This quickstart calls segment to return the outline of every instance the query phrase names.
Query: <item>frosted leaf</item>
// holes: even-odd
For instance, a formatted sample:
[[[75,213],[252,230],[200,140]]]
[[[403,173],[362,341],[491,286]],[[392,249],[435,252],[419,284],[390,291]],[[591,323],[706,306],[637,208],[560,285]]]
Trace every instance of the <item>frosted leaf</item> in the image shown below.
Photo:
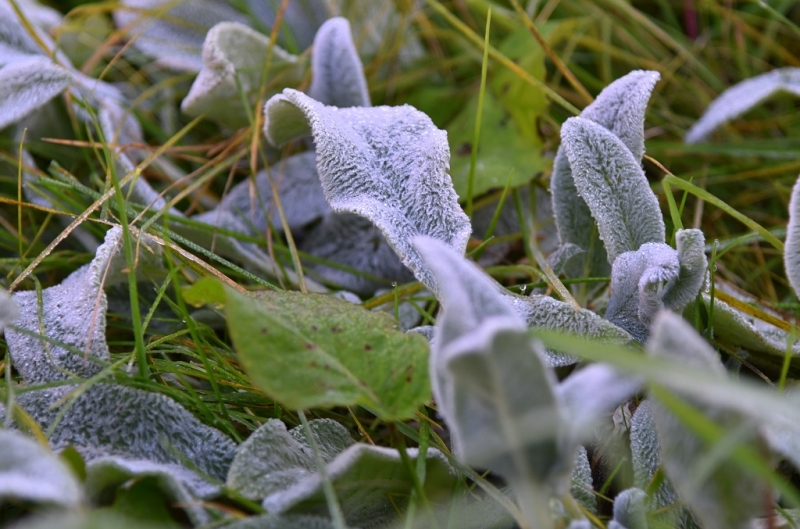
[[[20,9],[24,14],[27,20],[35,27],[48,31],[56,28],[63,22],[63,15],[58,11],[35,0],[17,0],[16,2]],[[7,0],[3,3],[10,4]]]
[[[246,24],[248,19],[227,2],[219,0],[181,0],[177,2],[169,0],[123,0],[113,14],[116,25],[126,31],[135,48],[156,59],[157,64],[174,70],[194,72],[200,71],[202,67],[201,50],[207,32],[215,25],[221,22],[230,21]]]
[[[80,484],[64,462],[40,445],[33,439],[26,437],[20,433],[0,428],[0,444],[3,456],[0,460],[0,508],[6,503],[30,502],[50,504],[68,508],[78,507],[82,502],[83,496]]]
[[[171,505],[180,506],[194,525],[208,524],[212,520],[197,499],[209,500],[220,494],[220,487],[211,484],[189,469],[173,464],[156,463],[146,460],[136,460],[104,455],[87,463],[84,489],[90,501],[96,505],[100,504],[119,489],[127,487],[131,482],[148,478],[156,478],[150,482],[156,486],[158,495]]]
[[[572,473],[571,495],[584,507],[591,513],[596,513],[597,503],[597,499],[593,492],[593,483],[591,467],[588,458],[587,449],[580,445],[575,455],[575,461]]]
[[[152,521],[145,521],[120,514],[110,508],[107,509],[84,509],[80,511],[49,513],[41,516],[35,516],[29,517],[19,524],[13,525],[13,529],[67,529],[167,529],[176,525],[162,525]]]
[[[561,245],[552,253],[548,257],[548,264],[556,274],[560,274],[562,270],[566,270],[568,265],[573,259],[575,257],[587,253],[581,247],[576,244],[570,243],[566,243]],[[606,260],[605,254],[603,254],[603,262],[606,267],[608,266]],[[568,273],[568,276],[573,277],[573,274]]]
[[[704,247],[705,239],[702,231],[694,229],[677,230],[676,239],[677,252],[680,269],[677,280],[665,294],[663,299],[665,306],[676,312],[680,313],[683,309],[697,297],[705,281],[708,265]]]
[[[354,269],[354,272],[343,270],[321,263],[310,261],[305,265],[308,270],[320,275],[324,279],[339,287],[361,294],[368,295],[379,289],[388,287],[392,282],[405,283],[413,280],[414,276],[401,261],[395,251],[378,228],[368,219],[352,213],[333,213],[325,216],[321,222],[305,237],[298,244],[299,249],[316,257]],[[375,278],[360,274],[360,271]]]
[[[636,339],[642,343],[646,340],[651,322],[657,313],[664,308],[663,299],[677,281],[680,273],[680,265],[677,252],[664,243],[645,243],[638,250],[626,252],[618,256],[612,268],[611,295],[605,317],[611,322],[626,330]]]
[[[285,7],[277,42],[286,48],[299,53],[310,46],[318,29],[325,20],[334,14],[330,0],[303,0],[288,2]],[[259,0],[245,0],[247,12],[260,22],[264,28],[274,28],[278,8],[284,8],[281,4]]]
[[[33,56],[41,56],[56,48],[52,40],[44,29],[54,20],[47,21],[48,15],[44,15],[44,19],[36,14],[42,10],[50,10],[34,2],[30,1],[17,2],[27,19],[32,23],[32,28],[39,40],[46,46],[48,50],[43,50],[29,33],[26,27],[20,20],[10,2],[3,0],[0,4],[0,66],[27,59]],[[69,62],[63,53],[56,51],[55,56],[58,61],[64,64]]]
[[[241,519],[225,526],[226,529],[338,529],[329,518],[320,516],[302,515],[287,515],[265,514]]]
[[[636,70],[616,80],[607,86],[598,96],[595,101],[585,108],[580,116],[596,123],[611,131],[631,152],[637,161],[641,160],[644,153],[644,124],[647,105],[652,92],[660,77],[657,71]]]
[[[591,212],[576,188],[567,154],[563,145],[558,150],[555,158],[551,180],[554,213],[560,239],[563,245],[574,244],[589,253],[567,265],[566,272],[569,277],[603,277],[609,275],[609,264],[612,260],[607,259],[605,250],[599,242]],[[644,122],[647,103],[659,76],[657,71],[634,71],[612,83],[601,92],[593,103],[586,107],[580,116],[597,123],[617,136],[633,155],[636,161],[640,161],[644,151]]]
[[[664,469],[683,500],[691,509],[705,528],[712,529],[749,527],[749,520],[761,512],[767,492],[766,484],[731,459],[731,453],[718,453],[719,447],[710,446],[680,419],[659,402],[653,402],[652,413],[661,447]],[[680,362],[688,369],[701,370],[715,377],[725,378],[725,371],[717,355],[704,339],[696,333],[692,327],[679,316],[666,311],[659,314],[654,322],[652,335],[646,346],[650,355],[667,357]],[[758,451],[763,445],[755,420],[733,409],[720,407],[695,398],[686,398],[689,403],[703,412],[707,419],[725,430],[726,434],[736,441],[730,445],[729,450],[741,444]],[[709,468],[709,461],[714,461],[715,465]]]
[[[624,252],[636,250],[646,242],[664,243],[665,229],[657,199],[650,187],[639,162],[619,138],[603,127],[591,121],[578,117],[567,120],[561,131],[563,145],[570,163],[577,190],[588,206],[597,223],[600,237],[606,248],[609,263],[613,263],[617,256]]]
[[[304,437],[301,426],[288,432],[283,422],[275,419],[270,419],[253,433],[238,449],[228,474],[227,485],[245,497],[256,501],[260,501],[272,494],[292,487],[302,479],[316,473],[316,465],[311,447]],[[327,464],[354,442],[345,428],[335,421],[327,419],[309,421],[323,460]]]
[[[247,228],[245,233],[256,235],[266,233],[269,225],[277,232],[282,232],[283,228],[270,182],[270,175],[277,191],[290,230],[296,234],[305,226],[328,213],[330,209],[325,199],[316,170],[316,158],[314,152],[305,152],[287,158],[270,167],[270,172],[263,170],[258,173],[253,181],[247,179],[234,186],[223,198],[216,209],[194,216],[193,219],[225,229],[239,231],[243,226]]]
[[[354,527],[384,527],[398,519],[398,511],[403,512],[414,485],[410,469],[399,455],[398,450],[363,444],[353,444],[326,465],[326,472],[334,488],[347,524]],[[320,473],[314,472],[289,488],[272,494],[263,501],[262,505],[270,513],[329,515]],[[457,479],[456,474],[442,453],[436,449],[430,447],[427,451],[424,490],[425,496],[432,501],[440,501],[450,495]],[[411,463],[411,469],[416,468],[417,448],[407,449],[407,455]]]
[[[1,334],[4,328],[19,318],[19,308],[7,291],[0,289],[0,332]]]
[[[122,249],[122,229],[118,225],[107,232],[105,241],[98,249],[93,261],[72,273],[60,284],[42,290],[42,306],[38,304],[36,291],[26,291],[14,293],[13,298],[20,308],[20,316],[14,327],[5,330],[6,339],[14,366],[28,384],[67,379],[72,375],[88,378],[100,371],[101,365],[95,361],[108,361],[109,354],[105,339],[107,301],[103,288],[125,281],[128,276],[122,271],[127,265]],[[147,243],[140,245],[140,270],[154,265],[153,251]],[[42,332],[55,343],[41,339]],[[20,333],[23,329],[31,334]]]
[[[697,143],[704,140],[717,128],[724,123],[740,116],[776,93],[784,91],[800,97],[800,68],[792,67],[786,67],[753,77],[730,87],[717,97],[706,110],[702,117],[695,123],[685,136],[685,143]]]
[[[370,97],[363,71],[363,66],[356,50],[350,30],[350,24],[345,18],[337,17],[326,21],[317,32],[312,53],[312,80],[308,92],[308,96],[323,104],[341,107],[371,107]]]
[[[794,290],[796,295],[800,296],[800,178],[793,187],[789,206],[789,218],[787,229],[784,253],[784,258],[786,273],[788,279]]]
[[[267,66],[264,78],[270,85],[279,85],[268,94],[276,92],[278,87],[299,84],[304,74],[304,63],[298,58],[274,44],[270,53],[270,39],[245,25],[233,22],[223,22],[214,26],[208,33],[203,44],[202,59],[203,65],[188,94],[181,104],[182,111],[191,116],[204,116],[234,129],[248,124],[248,110],[243,108],[242,95],[250,105],[254,102],[262,84],[262,70]]]
[[[614,499],[613,512],[613,520],[608,524],[608,529],[648,529],[647,514],[647,506],[648,500],[647,495],[642,489],[636,488],[630,488],[619,493]]]
[[[568,529],[594,529],[594,525],[590,521],[586,520],[573,520],[567,528]]]
[[[68,400],[69,408],[58,423],[49,440],[54,451],[74,445],[87,462],[103,457],[116,456],[130,460],[146,460],[150,462],[185,467],[186,463],[202,475],[220,481],[224,480],[234,456],[235,444],[219,431],[202,423],[173,399],[160,394],[113,384],[100,383],[89,387],[73,401],[68,399],[70,392],[76,390],[78,386],[63,386],[26,392],[17,395],[16,404],[29,414],[43,430],[49,428],[60,411],[60,406],[53,406],[62,399]],[[198,476],[187,482],[199,491]]]
[[[437,288],[434,279],[411,244],[411,237],[426,235],[443,241],[458,252],[464,253],[471,229],[468,218],[460,208],[450,179],[446,172],[449,161],[449,151],[445,133],[435,127],[428,116],[411,107],[339,108],[325,106],[297,91],[286,88],[282,94],[269,99],[265,109],[265,132],[270,142],[276,144],[276,132],[280,130],[279,143],[284,142],[303,127],[296,126],[297,119],[311,129],[316,145],[318,170],[325,195],[334,211],[354,213],[370,219],[382,232],[405,266],[411,269],[419,280],[435,293]],[[285,125],[292,126],[291,134],[286,133]]]
[[[655,424],[652,414],[651,400],[643,400],[634,413],[631,421],[630,434],[631,452],[635,486],[643,489],[649,486],[661,465],[660,446],[655,428]],[[675,492],[668,480],[664,480],[652,497],[651,510],[659,510],[675,504],[678,500]]]
[[[15,122],[42,106],[61,93],[74,82],[72,75],[65,69],[46,57],[35,56],[10,63],[0,69],[0,130]]]
[[[572,373],[556,387],[556,393],[562,407],[568,428],[568,437],[572,443],[582,442],[593,432],[603,418],[616,407],[636,393],[641,386],[641,382],[631,376],[622,374],[612,367],[602,364],[593,364]]]

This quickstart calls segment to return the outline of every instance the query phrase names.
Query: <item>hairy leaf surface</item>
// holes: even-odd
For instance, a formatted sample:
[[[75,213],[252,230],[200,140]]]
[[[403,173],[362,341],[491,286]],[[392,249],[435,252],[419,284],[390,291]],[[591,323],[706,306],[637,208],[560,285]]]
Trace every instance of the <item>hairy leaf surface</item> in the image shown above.
[[[371,103],[363,68],[350,31],[350,23],[344,18],[336,17],[326,21],[319,29],[314,40],[312,56],[312,81],[308,91],[308,96],[323,104],[341,107],[370,107]]]
[[[14,62],[0,68],[0,130],[26,116],[60,94],[75,81],[70,72],[46,57],[34,56]]]
[[[789,206],[789,215],[784,252],[784,259],[786,274],[793,289],[796,295],[800,296],[800,178],[793,187]]]

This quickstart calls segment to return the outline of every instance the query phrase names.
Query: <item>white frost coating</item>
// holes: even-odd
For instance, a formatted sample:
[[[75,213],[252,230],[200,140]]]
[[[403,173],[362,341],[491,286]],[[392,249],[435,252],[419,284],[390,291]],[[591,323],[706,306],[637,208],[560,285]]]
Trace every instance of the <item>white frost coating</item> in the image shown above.
[[[647,514],[647,495],[642,489],[636,488],[630,488],[619,493],[614,499],[613,512],[613,520],[608,524],[608,529],[648,529]]]
[[[262,71],[269,55],[268,69],[264,77],[267,84],[282,86],[298,84],[302,79],[304,71],[303,61],[274,44],[270,55],[270,39],[245,25],[233,22],[223,22],[214,26],[208,33],[203,44],[202,55],[203,65],[188,94],[181,104],[182,111],[191,116],[204,115],[208,118],[230,127],[238,127],[248,124],[248,112],[242,105],[241,92],[251,105],[261,87]],[[278,91],[274,90],[268,96]]]
[[[563,145],[570,163],[577,190],[586,202],[597,223],[600,237],[605,244],[609,263],[613,264],[617,256],[625,252],[636,250],[643,244],[649,242],[663,243],[665,239],[665,228],[657,199],[650,187],[639,162],[619,138],[600,125],[582,118],[571,118],[563,125],[561,133]]]
[[[398,509],[402,512],[414,486],[412,476],[397,449],[380,447],[364,444],[353,444],[326,465],[326,472],[334,488],[348,526],[357,527],[385,527],[396,521]],[[319,473],[315,472],[288,489],[270,495],[261,503],[269,513],[295,513],[328,515],[328,509],[323,490],[323,483]],[[427,451],[424,491],[426,496],[433,501],[449,498],[456,480],[456,473],[439,450],[429,447]],[[407,452],[408,458],[415,468],[418,450],[411,447]]]
[[[326,105],[341,107],[370,107],[371,103],[362,64],[354,45],[349,23],[345,18],[337,17],[328,20],[320,27],[315,37],[312,55],[312,81],[308,91],[310,97]]]
[[[690,144],[699,142],[705,139],[719,126],[743,114],[774,94],[785,91],[800,97],[800,68],[792,67],[786,67],[768,72],[743,81],[727,89],[714,100],[700,119],[692,127],[685,136],[685,142]]]
[[[631,421],[630,434],[630,443],[635,486],[639,488],[648,488],[661,464],[660,446],[652,413],[652,403],[649,399],[642,401],[634,413]],[[675,492],[668,480],[664,480],[654,494],[650,506],[652,510],[660,510],[674,505],[678,500]]]
[[[661,448],[664,470],[684,501],[691,509],[706,529],[750,528],[750,520],[761,512],[764,498],[768,491],[763,481],[729,459],[732,454],[726,453],[721,459],[715,446],[710,446],[679,418],[658,402],[653,402],[652,412]],[[680,362],[688,368],[706,372],[714,377],[724,378],[726,374],[717,354],[693,328],[679,316],[666,311],[659,314],[654,322],[652,335],[647,344],[648,353],[655,356],[664,356]],[[715,405],[695,398],[687,398],[688,403],[700,411],[739,443],[757,452],[763,444],[757,425],[758,421],[730,408]],[[713,460],[717,464],[705,472],[700,480],[697,471],[698,465],[706,465]]]
[[[18,432],[11,431],[0,428],[0,449],[2,453],[0,460],[0,508],[7,502],[23,502],[44,503],[69,508],[76,508],[81,504],[83,497],[80,484],[68,467],[51,452],[40,445],[33,439],[27,437]]]
[[[287,114],[272,110],[288,104],[294,105],[300,110],[311,129],[316,146],[318,170],[325,195],[334,211],[355,213],[371,220],[382,232],[403,263],[433,292],[437,292],[435,280],[411,243],[412,236],[425,235],[441,240],[460,253],[464,253],[471,229],[469,220],[458,205],[458,199],[446,170],[449,165],[449,149],[445,132],[436,128],[428,116],[409,106],[341,109],[324,105],[295,90],[285,89],[282,96],[275,96],[267,102],[265,110],[265,130],[271,142],[270,131],[281,129]]]
[[[113,14],[116,25],[125,31],[137,49],[154,58],[158,64],[175,70],[194,72],[200,71],[202,67],[201,50],[206,33],[217,23],[231,21],[247,24],[247,18],[227,2],[215,0],[123,0]]]
[[[54,429],[49,441],[54,451],[73,445],[88,462],[101,457],[116,456],[130,460],[147,460],[153,463],[169,464],[198,469],[200,473],[220,481],[224,480],[234,455],[235,445],[225,434],[202,423],[188,411],[172,399],[160,394],[113,384],[100,384],[92,386],[74,400]],[[34,419],[43,430],[47,430],[61,411],[55,404],[66,401],[77,386],[61,386],[54,388],[30,391],[17,396],[17,404]]]
[[[597,499],[594,492],[592,473],[587,451],[585,447],[579,446],[576,452],[574,465],[571,478],[572,483],[570,492],[573,497],[578,502],[591,513],[596,514],[597,503]]]
[[[66,379],[73,375],[81,377],[89,377],[97,373],[102,367],[93,360],[108,361],[109,354],[105,339],[107,303],[104,288],[126,280],[127,276],[122,270],[127,266],[122,249],[122,229],[118,225],[107,232],[105,241],[99,248],[93,261],[74,272],[60,284],[42,290],[42,307],[38,304],[36,291],[24,291],[13,294],[13,298],[20,308],[20,316],[14,326],[33,334],[24,334],[13,328],[6,329],[5,335],[14,366],[28,383],[38,383]],[[145,244],[140,245],[140,270],[154,263],[152,250],[145,239]],[[41,339],[40,321],[45,335],[56,344]]]
[[[7,291],[0,289],[0,332],[1,334],[4,328],[19,318],[19,308]]]
[[[553,208],[560,240],[563,245],[574,244],[588,253],[567,264],[566,274],[570,277],[607,276],[610,270],[605,252],[594,231],[595,222],[587,205],[576,189],[570,165],[564,147],[560,146],[555,157],[551,181]],[[609,130],[627,146],[636,160],[640,161],[644,151],[644,122],[647,103],[651,93],[660,75],[653,71],[633,71],[607,86],[598,96],[595,101],[584,109],[580,116],[595,122]]]
[[[227,477],[227,486],[249,499],[259,502],[272,494],[291,488],[302,479],[316,472],[316,465],[311,448],[300,427],[287,431],[283,422],[276,419],[270,419],[253,433],[238,448]],[[323,461],[328,464],[338,455],[354,443],[346,429],[335,421],[326,419],[308,421],[321,453]]]
[[[220,487],[211,484],[189,469],[173,464],[163,464],[145,460],[134,460],[111,456],[105,456],[93,460],[87,464],[84,488],[89,499],[93,504],[100,505],[108,498],[110,491],[126,488],[131,481],[152,477],[156,478],[157,493],[168,503],[182,508],[194,526],[210,523],[211,519],[208,513],[198,500],[210,500],[220,494]]]
[[[296,515],[287,515],[265,514],[264,515],[250,516],[225,525],[225,529],[338,529],[329,518],[321,516],[304,515],[300,514]]]
[[[704,283],[707,275],[708,261],[705,254],[705,238],[702,231],[694,229],[679,230],[676,234],[676,240],[677,254],[680,267],[678,278],[669,290],[665,294],[663,298],[664,305],[668,308],[679,313],[696,298]]]
[[[0,69],[0,130],[21,119],[48,102],[68,88],[75,81],[69,71],[54,63],[51,59],[41,56],[34,56],[8,64]]]
[[[786,273],[788,279],[794,290],[796,295],[800,296],[800,177],[793,187],[789,207],[789,218],[787,229],[784,252],[784,258]]]

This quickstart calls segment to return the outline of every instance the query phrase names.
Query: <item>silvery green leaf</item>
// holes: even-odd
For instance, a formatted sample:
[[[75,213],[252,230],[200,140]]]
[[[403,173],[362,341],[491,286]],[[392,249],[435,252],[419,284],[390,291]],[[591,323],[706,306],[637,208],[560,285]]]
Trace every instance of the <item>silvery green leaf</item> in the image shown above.
[[[784,258],[786,274],[788,279],[794,290],[796,295],[800,296],[800,178],[793,187],[789,206],[789,218],[787,229],[784,252]]]
[[[586,520],[573,520],[567,528],[568,529],[594,529],[594,525],[590,521]]]
[[[20,9],[24,14],[26,18],[33,26],[49,31],[55,28],[61,24],[63,20],[63,15],[57,10],[42,4],[35,0],[17,0],[16,2]],[[3,2],[8,4],[7,0]]]
[[[638,488],[630,488],[619,493],[614,499],[613,512],[614,512],[613,519],[608,525],[608,529],[648,529],[647,516],[647,507],[648,501],[647,494],[642,490]]]
[[[566,271],[569,277],[602,277],[610,275],[609,261],[595,231],[595,223],[590,210],[576,188],[566,151],[563,145],[558,150],[555,158],[551,182],[554,212],[561,244],[574,244],[588,253],[582,258],[576,258]],[[595,122],[609,130],[631,151],[635,160],[640,161],[644,151],[644,122],[647,103],[659,76],[658,72],[648,71],[634,71],[612,83],[601,92],[593,103],[586,107],[580,116]]]
[[[329,0],[294,0],[285,5],[277,42],[288,49],[292,49],[299,53],[310,46],[319,27],[328,17],[333,15],[332,10],[333,6]],[[270,29],[274,27],[278,10],[284,7],[271,1],[266,2],[262,0],[246,0],[246,11],[262,24],[264,28]]]
[[[714,100],[703,115],[686,134],[685,143],[696,143],[703,140],[721,125],[743,114],[773,95],[779,92],[784,91],[800,96],[800,68],[792,67],[788,67],[773,70],[767,73],[756,76],[741,82],[727,89]]]
[[[87,464],[84,486],[88,499],[95,504],[101,504],[109,497],[115,495],[117,490],[124,487],[133,480],[139,480],[150,477],[155,478],[152,482],[157,488],[158,494],[171,504],[178,506],[184,511],[194,525],[202,525],[210,522],[211,518],[198,500],[209,500],[220,494],[220,487],[211,484],[187,468],[174,464],[157,463],[147,460],[136,460],[113,456],[104,456],[93,460]]]
[[[48,513],[41,516],[34,516],[26,518],[21,523],[13,525],[13,529],[52,529],[56,527],[60,529],[167,529],[175,528],[175,524],[163,524],[152,521],[137,520],[117,513],[110,509],[85,509],[81,511]]]
[[[311,129],[316,145],[318,170],[325,195],[334,211],[354,213],[370,219],[382,232],[405,266],[411,269],[419,280],[435,293],[435,280],[411,243],[412,236],[425,235],[439,239],[463,254],[471,230],[468,218],[460,208],[450,179],[446,172],[449,159],[449,149],[444,132],[436,128],[427,116],[411,107],[339,108],[325,106],[297,91],[286,89],[283,93],[270,99],[265,106],[265,132],[270,142],[277,145],[289,140],[296,133]]]
[[[338,529],[329,518],[320,516],[304,515],[300,514],[294,515],[287,515],[265,514],[263,515],[253,516],[241,519],[225,526],[225,529]]]
[[[122,250],[122,229],[117,225],[107,232],[105,241],[99,248],[93,261],[74,272],[60,284],[41,290],[42,304],[38,302],[36,291],[24,291],[13,294],[13,299],[20,307],[20,316],[13,327],[5,329],[6,339],[14,366],[28,384],[67,379],[72,376],[89,377],[99,372],[101,366],[97,361],[108,361],[109,354],[105,339],[106,298],[103,288],[123,281],[128,277],[122,270],[127,266]],[[154,263],[152,248],[144,240],[140,247],[140,269],[144,269]],[[55,342],[43,340],[42,335]]]
[[[304,478],[316,473],[316,465],[310,445],[303,435],[302,427],[287,431],[283,422],[275,419],[270,419],[258,429],[238,448],[227,478],[227,485],[249,499],[259,501],[274,493],[288,489]],[[354,442],[344,427],[330,419],[318,419],[309,422],[321,453],[323,461],[327,464]]]
[[[28,502],[49,504],[69,508],[76,508],[82,503],[83,495],[79,481],[62,461],[48,450],[40,445],[33,439],[26,437],[20,433],[0,428],[0,444],[3,456],[0,460],[0,507],[9,502]]]
[[[309,151],[289,157],[271,166],[269,170],[259,171],[253,180],[247,179],[234,186],[223,198],[216,209],[194,216],[193,219],[222,228],[235,231],[245,226],[249,234],[265,234],[269,225],[277,232],[283,232],[283,227],[276,203],[279,197],[290,230],[296,234],[305,226],[331,211],[325,199],[317,174],[315,152]],[[271,180],[278,192],[278,197],[274,197]]]
[[[242,127],[248,123],[248,110],[243,107],[242,93],[249,105],[254,102],[262,83],[262,70],[267,66],[264,79],[271,85],[278,84],[271,93],[275,93],[282,86],[299,84],[304,74],[304,64],[297,56],[290,54],[276,45],[270,46],[270,38],[241,23],[231,22],[222,22],[212,27],[203,41],[202,59],[203,65],[188,94],[181,104],[182,111],[191,116],[204,116],[232,128]]]
[[[0,288],[0,332],[1,334],[4,328],[19,318],[19,308],[8,292]]]
[[[334,488],[347,524],[356,527],[382,527],[397,519],[398,508],[402,513],[414,486],[410,469],[403,460],[397,450],[364,444],[354,444],[341,453],[326,465],[326,472]],[[264,500],[262,504],[269,513],[290,514],[309,514],[328,515],[321,474],[314,472],[287,489],[273,493]],[[434,502],[450,496],[457,479],[455,472],[441,452],[430,447],[427,452],[424,488],[425,496]],[[406,451],[414,469],[419,450],[412,448]]]
[[[0,68],[0,130],[24,117],[60,94],[75,81],[69,71],[55,63],[49,58],[41,56],[33,56],[28,58],[13,62]]]
[[[586,253],[586,251],[576,244],[570,243],[566,243],[561,245],[553,252],[548,257],[548,265],[553,269],[554,273],[559,274],[566,269],[568,265],[573,258],[582,254]],[[603,258],[603,263],[607,266],[606,258],[604,253]],[[572,273],[567,275],[573,277]]]
[[[70,393],[78,386],[63,386],[20,393],[16,397],[17,404],[32,417],[43,430],[49,429],[61,410],[64,415],[55,427],[49,440],[52,448],[57,451],[70,445],[75,446],[87,462],[101,457],[116,456],[131,460],[146,460],[150,462],[183,466],[187,464],[205,476],[220,481],[224,480],[234,456],[235,444],[219,431],[202,423],[174,400],[163,395],[120,385],[99,383],[88,388],[72,401]],[[65,413],[60,408],[60,399],[64,399],[69,407]],[[196,487],[198,477],[189,482]]]
[[[641,381],[624,374],[605,364],[592,364],[572,373],[556,387],[556,392],[568,426],[567,438],[574,443],[585,441],[599,423],[601,419],[617,406],[635,394],[641,386]]]
[[[644,342],[647,338],[651,321],[664,306],[663,299],[677,281],[680,273],[680,265],[677,252],[665,243],[644,243],[638,250],[625,252],[617,257],[612,268],[611,295],[605,317],[611,322],[626,330],[638,341]]]
[[[37,43],[35,39],[28,31],[17,15],[10,2],[6,0],[0,2],[0,67],[8,64],[35,56],[41,56],[53,49],[52,41],[44,30],[35,23],[32,27],[37,36],[49,49],[44,51]],[[33,13],[23,5],[21,5],[24,14],[30,20]],[[56,56],[60,61],[64,56],[60,54]]]
[[[341,107],[370,107],[371,103],[363,68],[350,31],[350,23],[344,18],[336,17],[326,21],[319,29],[315,37],[312,53],[312,80],[308,92],[308,96],[323,104]]]
[[[679,313],[697,297],[705,281],[708,265],[704,249],[705,239],[702,231],[694,229],[677,230],[676,237],[677,254],[680,267],[679,276],[670,289],[668,289],[663,298],[664,305],[675,312]]]
[[[639,161],[621,140],[604,127],[584,118],[569,118],[562,128],[562,140],[571,168],[577,190],[588,206],[597,223],[600,237],[606,248],[609,263],[613,264],[617,256],[627,251],[634,251],[646,242],[663,243],[665,239],[665,228],[656,196],[650,188]]]
[[[316,257],[354,269],[355,273],[317,262],[307,262],[306,268],[339,287],[361,294],[368,295],[395,282],[402,283],[412,281],[415,277],[401,261],[395,251],[378,228],[368,219],[352,213],[333,213],[325,216],[298,244],[299,249]],[[383,280],[376,280],[358,273],[363,272]]]
[[[652,481],[661,464],[660,446],[652,413],[651,400],[643,400],[634,413],[631,421],[630,434],[631,451],[635,486],[641,488],[647,488]],[[655,510],[667,507],[677,502],[677,496],[668,481],[664,480],[654,495],[652,501],[652,509]]]
[[[664,469],[683,500],[706,528],[749,528],[749,520],[760,513],[767,490],[765,484],[737,463],[721,456],[716,446],[710,446],[680,419],[659,402],[653,402],[652,413],[661,447]],[[725,371],[715,351],[679,316],[665,310],[656,317],[647,349],[651,355],[665,356],[681,362],[688,369],[700,370],[714,377],[725,377]],[[730,450],[741,443],[759,451],[763,443],[757,427],[758,421],[732,409],[718,406],[695,398],[686,398],[688,402],[702,411],[709,420],[724,428],[731,441]]]
[[[575,456],[575,460],[572,475],[571,496],[590,512],[596,513],[597,503],[597,499],[593,491],[593,480],[591,467],[588,458],[588,454],[585,447],[579,446]]]
[[[247,24],[247,19],[227,2],[216,0],[183,0],[176,2],[168,0],[124,0],[113,14],[116,25],[125,31],[137,49],[156,59],[156,63],[165,67],[181,71],[198,72],[202,67],[201,50],[206,33],[215,25],[221,22],[229,21]]]

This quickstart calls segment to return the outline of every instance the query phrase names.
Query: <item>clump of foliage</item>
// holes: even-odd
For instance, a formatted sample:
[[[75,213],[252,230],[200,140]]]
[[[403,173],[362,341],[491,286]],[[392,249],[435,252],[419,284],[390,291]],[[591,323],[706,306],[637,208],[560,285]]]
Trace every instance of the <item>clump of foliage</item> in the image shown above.
[[[385,527],[743,528],[762,518],[769,527],[794,525],[799,507],[800,415],[797,391],[797,328],[789,315],[743,295],[736,282],[776,305],[794,308],[800,281],[800,179],[768,228],[730,204],[739,199],[707,190],[724,179],[707,169],[697,185],[664,169],[685,170],[686,157],[743,156],[699,141],[782,90],[797,94],[797,65],[786,57],[785,35],[796,31],[790,8],[710,11],[708,16],[735,20],[760,36],[761,55],[790,64],[732,86],[711,104],[680,144],[657,136],[680,137],[705,106],[665,88],[701,84],[719,93],[727,83],[704,54],[689,48],[697,14],[687,2],[685,26],[669,18],[673,37],[634,5],[609,0],[607,12],[593,2],[483,4],[359,0],[252,2],[134,0],[76,7],[66,16],[33,0],[0,0],[0,124],[6,290],[0,291],[0,326],[6,347],[0,391],[0,523],[19,527],[229,527],[235,529]],[[731,234],[727,222],[703,222],[703,204],[712,204],[746,227]],[[750,248],[762,267],[726,263],[723,254],[741,259]],[[578,45],[601,58],[598,74],[575,50]],[[770,117],[790,139],[797,120]],[[619,41],[641,48],[642,61],[620,52]],[[661,54],[679,58],[690,66],[663,66]],[[719,21],[706,30],[714,43],[723,32]],[[612,16],[629,22],[617,31]],[[693,228],[683,225],[694,206]]]

